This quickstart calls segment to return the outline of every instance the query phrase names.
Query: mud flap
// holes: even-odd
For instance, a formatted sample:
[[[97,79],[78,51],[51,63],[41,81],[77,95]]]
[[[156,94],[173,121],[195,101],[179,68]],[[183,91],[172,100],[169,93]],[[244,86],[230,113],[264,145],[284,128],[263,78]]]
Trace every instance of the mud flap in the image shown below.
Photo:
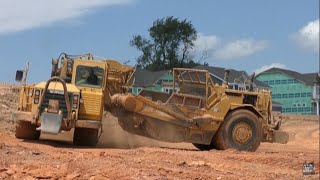
[[[56,134],[60,133],[62,121],[63,120],[63,116],[62,114],[58,114],[45,112],[40,116],[41,124],[41,126],[36,130],[40,130],[45,133]]]
[[[279,130],[273,130],[272,135],[272,142],[278,143],[285,144],[289,141],[289,134],[286,132]]]

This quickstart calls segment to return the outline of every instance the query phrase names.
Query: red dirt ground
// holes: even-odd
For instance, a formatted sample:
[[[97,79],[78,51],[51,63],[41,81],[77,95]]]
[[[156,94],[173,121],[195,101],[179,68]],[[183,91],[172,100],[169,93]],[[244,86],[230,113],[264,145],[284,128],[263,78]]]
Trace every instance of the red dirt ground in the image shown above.
[[[189,144],[185,143],[173,144],[160,142],[132,135],[122,131],[117,124],[115,118],[108,115],[104,123],[104,132],[97,148],[81,148],[73,146],[70,142],[52,141],[53,140],[27,141],[14,138],[14,125],[10,115],[16,107],[17,95],[9,90],[9,86],[0,86],[0,179],[319,179],[319,122],[311,121],[288,121],[283,124],[282,129],[290,133],[290,141],[286,145],[278,144],[262,143],[256,152],[240,152],[233,150],[220,151],[216,150],[206,151],[199,151]],[[306,176],[302,174],[303,163],[313,161],[316,165],[316,175]],[[72,133],[66,133],[54,138],[72,139]],[[42,139],[47,139],[52,137],[41,135]]]

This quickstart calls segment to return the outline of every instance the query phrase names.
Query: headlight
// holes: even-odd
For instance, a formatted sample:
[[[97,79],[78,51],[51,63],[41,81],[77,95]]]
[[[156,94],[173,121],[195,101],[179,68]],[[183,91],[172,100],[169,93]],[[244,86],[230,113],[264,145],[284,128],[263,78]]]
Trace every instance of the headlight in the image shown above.
[[[39,96],[40,94],[40,90],[36,90],[35,93],[36,96]]]
[[[38,104],[39,103],[39,99],[34,99],[34,104]]]
[[[78,107],[78,103],[79,95],[74,95],[73,98],[72,105],[73,109],[77,109]]]

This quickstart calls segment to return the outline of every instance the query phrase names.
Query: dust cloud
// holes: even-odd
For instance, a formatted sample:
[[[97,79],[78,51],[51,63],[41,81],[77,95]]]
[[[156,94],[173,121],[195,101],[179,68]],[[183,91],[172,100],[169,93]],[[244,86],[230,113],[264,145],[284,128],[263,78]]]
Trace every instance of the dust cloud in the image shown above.
[[[129,133],[123,130],[119,124],[117,119],[109,113],[105,113],[102,122],[103,126],[102,128],[103,130],[96,148],[110,148],[127,149],[131,149],[141,147],[163,147],[168,148],[189,149],[195,149],[192,144],[188,143],[175,143],[163,142],[159,141],[149,138]],[[58,141],[62,143],[72,144],[73,138],[74,128],[70,131],[63,131],[56,135],[41,133],[40,139]]]
[[[192,144],[188,143],[175,143],[163,142],[159,141],[149,138],[129,133],[123,130],[119,124],[117,118],[111,115],[110,113],[106,112],[102,121],[103,126],[102,127],[103,130],[96,148],[110,148],[127,149],[131,149],[141,147],[161,147],[168,148],[189,149],[195,149]],[[40,139],[58,141],[62,143],[72,144],[73,138],[74,128],[70,131],[63,131],[56,135],[41,133]]]
[[[184,143],[171,143],[163,142],[152,139],[137,135],[132,134],[127,132],[122,129],[118,123],[118,122],[117,118],[116,118],[109,113],[105,113],[102,123],[103,125],[103,133],[102,133],[98,143],[97,147],[116,148],[131,149],[131,148],[144,147],[146,146],[151,147],[158,147],[179,148],[184,148],[188,149],[194,147],[190,144]]]

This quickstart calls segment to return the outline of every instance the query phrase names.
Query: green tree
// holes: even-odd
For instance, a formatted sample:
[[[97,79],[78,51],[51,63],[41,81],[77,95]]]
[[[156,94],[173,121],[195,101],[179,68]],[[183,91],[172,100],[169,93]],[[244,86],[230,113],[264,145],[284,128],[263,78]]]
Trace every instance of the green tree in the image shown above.
[[[168,70],[174,67],[194,67],[200,63],[193,60],[192,50],[194,47],[194,43],[197,38],[197,32],[190,21],[185,20],[180,20],[171,16],[165,18],[159,19],[153,22],[153,26],[149,28],[148,33],[149,31],[150,38],[148,39],[139,35],[135,35],[131,41],[130,40],[130,45],[136,48],[143,53],[137,59],[137,66],[141,68],[153,71],[162,70]]]

